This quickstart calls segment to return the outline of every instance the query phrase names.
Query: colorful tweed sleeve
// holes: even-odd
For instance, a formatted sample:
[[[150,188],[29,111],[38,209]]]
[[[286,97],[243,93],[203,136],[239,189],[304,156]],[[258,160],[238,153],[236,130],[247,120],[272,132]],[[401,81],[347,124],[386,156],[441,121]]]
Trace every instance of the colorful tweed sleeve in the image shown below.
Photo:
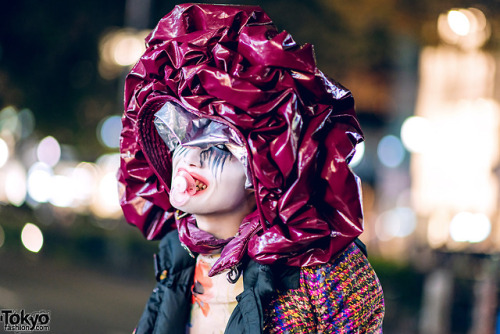
[[[299,289],[280,292],[270,305],[266,313],[265,333],[382,333],[382,322],[384,314],[384,303],[381,285],[373,269],[364,255],[353,243],[333,263],[301,268]]]

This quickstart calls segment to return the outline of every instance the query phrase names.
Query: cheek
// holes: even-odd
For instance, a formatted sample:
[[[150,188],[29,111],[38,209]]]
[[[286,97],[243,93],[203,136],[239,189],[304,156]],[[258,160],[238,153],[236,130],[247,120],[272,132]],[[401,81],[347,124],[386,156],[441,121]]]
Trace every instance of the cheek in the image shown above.
[[[177,166],[179,162],[179,158],[177,157],[173,157],[172,162],[172,166],[171,170],[172,178],[176,177],[175,176],[174,174],[177,168]]]
[[[233,189],[244,189],[246,178],[246,176],[242,165],[238,162],[239,163],[235,163],[227,164],[224,168],[222,172],[219,177],[220,185],[226,188]]]

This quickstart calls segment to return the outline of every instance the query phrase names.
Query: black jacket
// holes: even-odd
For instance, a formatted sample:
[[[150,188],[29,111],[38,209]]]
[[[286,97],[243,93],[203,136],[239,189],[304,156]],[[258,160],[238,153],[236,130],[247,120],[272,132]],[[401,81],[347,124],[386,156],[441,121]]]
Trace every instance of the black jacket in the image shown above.
[[[160,243],[159,253],[155,255],[156,278],[158,282],[147,304],[134,333],[139,334],[186,334],[191,308],[191,289],[196,261],[194,257],[182,246],[178,238],[178,232],[175,230],[168,233]],[[300,268],[274,264],[272,266],[259,264],[251,260],[247,260],[243,267],[243,275],[244,291],[236,297],[238,303],[230,318],[225,331],[226,334],[251,334],[262,333],[264,325],[264,306],[269,303],[276,290],[284,291],[290,289],[298,289],[300,284],[299,280]],[[366,255],[366,248],[357,238],[355,243]]]
[[[160,243],[159,253],[155,256],[156,276],[158,282],[146,306],[135,332],[137,334],[186,334],[191,308],[191,290],[196,260],[181,245],[178,238],[178,232],[174,230],[166,235]],[[248,334],[261,333],[264,325],[264,311],[263,307],[271,298],[276,289],[285,290],[299,288],[299,268],[277,265],[270,266],[257,264],[255,261],[247,260],[243,270],[244,291],[237,298],[238,303],[230,318],[225,333],[232,334]]]

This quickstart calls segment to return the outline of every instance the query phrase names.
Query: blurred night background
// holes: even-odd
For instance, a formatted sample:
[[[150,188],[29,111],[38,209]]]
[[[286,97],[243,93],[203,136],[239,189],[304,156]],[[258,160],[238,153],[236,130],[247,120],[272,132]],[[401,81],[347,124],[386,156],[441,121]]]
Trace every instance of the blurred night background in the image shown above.
[[[368,246],[369,257],[384,287],[386,304],[385,333],[476,334],[499,333],[500,165],[500,11],[500,1],[367,0],[353,1],[329,0],[270,0],[262,1],[210,1],[214,3],[260,4],[280,29],[289,31],[297,42],[314,44],[320,70],[352,90],[366,140],[359,148],[351,167],[363,180],[365,219],[365,232],[361,238]],[[0,309],[50,310],[52,333],[131,333],[155,283],[152,257],[158,243],[145,241],[136,229],[126,224],[118,207],[115,176],[118,164],[118,145],[124,76],[142,52],[144,36],[179,2],[147,0],[90,0],[73,2],[21,0],[2,2],[0,25]]]

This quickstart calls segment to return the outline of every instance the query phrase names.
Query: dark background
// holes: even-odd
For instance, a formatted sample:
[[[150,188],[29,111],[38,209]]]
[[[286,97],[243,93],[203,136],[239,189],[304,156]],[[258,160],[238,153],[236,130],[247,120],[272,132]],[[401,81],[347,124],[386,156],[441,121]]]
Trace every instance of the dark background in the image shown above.
[[[154,284],[152,258],[157,245],[146,241],[120,218],[99,218],[88,212],[78,213],[44,204],[34,208],[26,203],[18,206],[0,202],[0,223],[4,236],[0,246],[0,309],[15,308],[33,311],[44,309],[51,311],[51,328],[54,333],[131,333]],[[99,41],[109,30],[126,27],[148,30],[179,1],[152,1],[144,2],[116,0],[64,2],[57,0],[37,1],[2,1],[0,13],[0,109],[10,106],[31,110],[35,118],[35,129],[28,140],[38,140],[50,134],[71,151],[71,157],[80,161],[95,161],[100,155],[118,151],[104,146],[95,134],[103,117],[122,114],[122,87],[126,68],[114,78],[105,79],[99,73]],[[499,44],[499,1],[445,1],[373,0],[351,1],[329,0],[270,0],[266,1],[237,1],[239,4],[260,4],[280,29],[289,31],[297,42],[314,44],[319,69],[351,90],[356,100],[360,121],[366,135],[367,151],[373,150],[378,139],[400,125],[403,118],[413,114],[418,84],[419,55],[423,47],[440,43],[435,28],[438,15],[456,7],[478,7],[485,13],[492,25],[492,34],[484,49],[496,54]],[[387,257],[368,242],[370,259],[384,286],[387,308],[385,333],[418,333],[422,315],[424,283],[429,271],[407,255]],[[445,250],[432,255],[438,266],[457,267],[448,320],[449,328],[442,333],[469,333],[472,329],[476,278],[470,273],[473,266],[488,260],[494,269],[498,262],[491,253],[454,254]],[[25,250],[19,240],[20,229],[28,221],[39,225],[44,233],[44,247],[37,255]],[[355,169],[364,182],[376,190],[379,182],[376,163],[370,163],[368,152],[368,162]],[[18,154],[22,154],[22,144],[18,144]],[[404,166],[409,174],[408,157]],[[211,3],[237,3],[231,1]],[[137,4],[143,11],[133,8]]]

